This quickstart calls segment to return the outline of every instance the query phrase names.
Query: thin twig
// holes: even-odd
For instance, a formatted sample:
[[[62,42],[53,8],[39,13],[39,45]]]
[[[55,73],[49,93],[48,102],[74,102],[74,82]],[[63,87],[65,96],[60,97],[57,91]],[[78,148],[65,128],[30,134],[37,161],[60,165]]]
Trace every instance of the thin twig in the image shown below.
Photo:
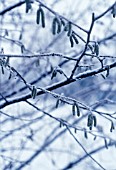
[[[0,12],[0,15],[3,15],[8,12],[15,8],[20,6],[24,4],[25,2],[26,1],[23,1],[19,2],[7,8]]]
[[[8,57],[11,58],[35,58],[42,59],[46,57],[58,57],[65,58],[71,60],[77,61],[77,59],[63,55],[59,53],[44,53],[40,54],[33,54],[29,55],[21,54],[23,55],[13,54],[0,54],[0,58]]]
[[[72,71],[70,78],[70,80],[73,76],[77,68],[80,61],[84,55],[87,49],[90,39],[90,37],[94,23],[94,12],[92,15],[92,19],[89,31],[88,32],[87,39],[84,50],[83,51],[81,55],[78,59],[75,65],[73,70]]]
[[[75,140],[81,147],[88,156],[101,168],[104,170],[107,170],[99,163],[88,153],[84,147],[79,141],[73,134],[67,125],[67,129],[71,135]]]
[[[36,0],[36,2],[38,2],[45,8],[55,15],[58,16],[60,17],[58,18],[61,18],[69,22],[73,25],[80,29],[81,30],[86,33],[88,33],[87,30],[86,30],[73,22],[65,17],[57,13],[43,3],[39,0]]]
[[[116,2],[114,3],[113,4],[113,5],[109,7],[106,11],[99,15],[100,16],[95,17],[95,21],[101,18],[106,14],[113,8],[116,3]]]

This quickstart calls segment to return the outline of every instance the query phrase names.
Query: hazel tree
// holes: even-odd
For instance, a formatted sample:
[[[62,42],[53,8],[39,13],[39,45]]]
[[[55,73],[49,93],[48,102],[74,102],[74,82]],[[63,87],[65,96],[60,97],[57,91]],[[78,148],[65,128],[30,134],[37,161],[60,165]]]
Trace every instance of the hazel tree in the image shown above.
[[[116,119],[116,99],[115,95],[116,89],[115,85],[116,79],[116,34],[115,30],[116,20],[116,2],[114,1],[78,1],[54,0],[48,1],[32,0],[12,1],[1,0],[0,5],[0,97],[0,166],[3,170],[37,169],[63,169],[100,169],[107,170],[115,168],[116,150],[116,139],[115,135]],[[106,161],[106,156],[109,162]],[[112,154],[112,157],[108,156]]]

